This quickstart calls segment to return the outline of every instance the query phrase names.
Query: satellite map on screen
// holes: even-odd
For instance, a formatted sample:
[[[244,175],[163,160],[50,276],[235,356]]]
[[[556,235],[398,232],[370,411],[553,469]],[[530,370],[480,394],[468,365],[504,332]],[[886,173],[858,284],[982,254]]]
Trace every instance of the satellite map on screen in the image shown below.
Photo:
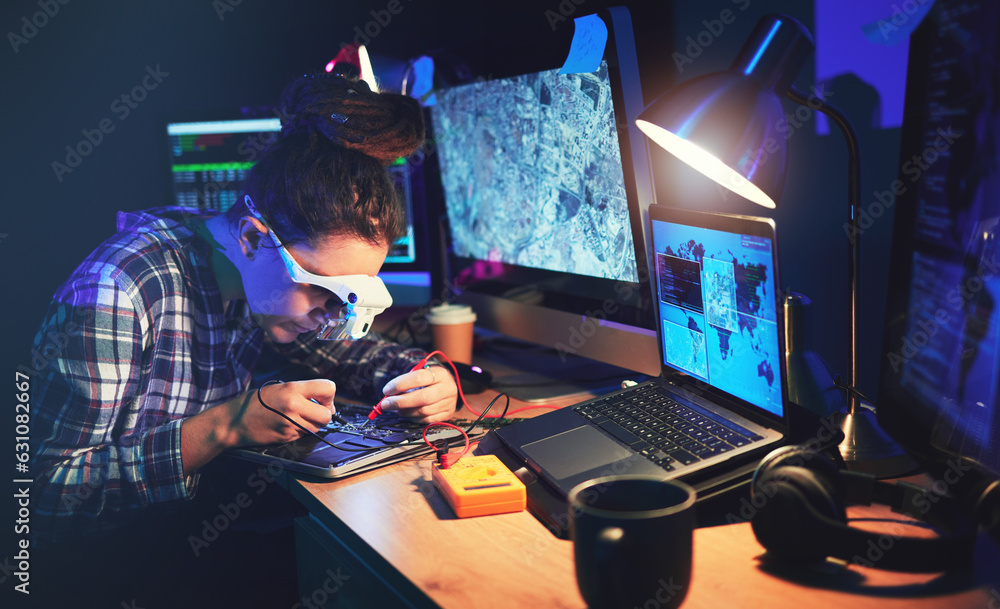
[[[536,268],[634,282],[638,280],[612,96],[606,62],[594,73],[561,75],[555,70],[459,86],[440,93],[431,112],[454,251],[459,256]]]

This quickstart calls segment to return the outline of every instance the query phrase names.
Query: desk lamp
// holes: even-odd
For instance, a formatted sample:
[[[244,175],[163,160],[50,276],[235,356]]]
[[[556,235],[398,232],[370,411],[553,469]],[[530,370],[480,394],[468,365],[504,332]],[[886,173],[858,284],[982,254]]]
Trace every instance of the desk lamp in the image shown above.
[[[844,114],[817,96],[809,96],[791,84],[815,47],[809,31],[795,19],[782,15],[766,15],[760,20],[729,70],[695,78],[657,98],[636,120],[637,126],[654,142],[727,189],[765,207],[774,209],[783,187],[787,163],[786,131],[780,130],[785,121],[781,96],[824,113],[840,127],[847,141],[850,254],[849,277],[851,306],[849,380],[847,386],[848,410],[837,415],[846,438],[839,448],[849,468],[883,477],[906,472],[914,466],[907,455],[880,429],[870,409],[862,405],[856,386],[861,247],[857,223],[860,201],[860,156],[856,133]]]

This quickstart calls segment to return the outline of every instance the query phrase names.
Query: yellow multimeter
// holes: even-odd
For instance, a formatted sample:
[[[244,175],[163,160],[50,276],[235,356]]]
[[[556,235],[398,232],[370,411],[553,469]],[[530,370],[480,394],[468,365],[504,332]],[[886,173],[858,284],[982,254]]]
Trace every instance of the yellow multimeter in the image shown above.
[[[465,456],[449,468],[443,468],[437,463],[432,464],[432,478],[459,518],[523,511],[526,506],[526,487],[495,455]]]

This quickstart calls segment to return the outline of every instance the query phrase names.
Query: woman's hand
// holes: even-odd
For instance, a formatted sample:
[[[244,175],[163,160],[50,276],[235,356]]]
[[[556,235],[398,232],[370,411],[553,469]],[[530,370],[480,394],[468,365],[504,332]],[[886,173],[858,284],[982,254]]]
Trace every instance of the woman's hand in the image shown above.
[[[270,384],[263,388],[260,394],[267,406],[315,432],[329,424],[335,410],[334,401],[336,386],[333,381],[322,379]],[[227,402],[231,427],[239,436],[236,446],[279,444],[293,441],[307,433],[275,412],[264,407],[257,398],[257,391],[248,393],[249,399]]]
[[[431,366],[409,372],[390,380],[383,389],[383,394],[387,397],[381,402],[383,411],[397,410],[402,415],[422,423],[429,423],[448,420],[452,417],[456,409],[458,389],[454,377],[443,366]]]
[[[244,446],[278,444],[296,440],[306,433],[283,417],[265,408],[258,399],[256,390],[252,390],[229,401],[206,410],[183,421],[181,428],[181,448],[184,473],[189,475],[213,459],[224,450]],[[270,408],[282,413],[314,432],[330,423],[334,409],[333,402],[337,386],[330,380],[319,379],[268,385],[262,389],[261,396]]]

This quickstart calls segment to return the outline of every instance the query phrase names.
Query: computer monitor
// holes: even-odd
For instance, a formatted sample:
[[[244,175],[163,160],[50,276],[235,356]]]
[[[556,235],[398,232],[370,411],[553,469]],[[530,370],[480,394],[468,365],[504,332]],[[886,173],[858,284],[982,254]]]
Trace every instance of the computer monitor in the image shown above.
[[[1000,7],[997,3],[938,0],[911,38],[899,178],[888,187],[897,196],[866,211],[876,219],[891,205],[895,215],[878,412],[879,424],[926,464],[962,463],[948,482],[961,485],[977,480],[1000,479],[1000,189],[1000,89],[996,77],[1000,60]]]
[[[626,9],[618,7],[601,12],[609,34],[602,62],[595,72],[558,74],[570,46],[513,34],[502,47],[504,63],[471,83],[438,90],[430,114],[450,235],[450,279],[460,301],[473,305],[479,325],[513,337],[554,348],[563,362],[577,355],[654,376],[660,370],[644,234],[647,207],[654,200],[645,139],[633,125],[643,106],[630,19]],[[517,54],[522,45],[530,44],[531,53]]]
[[[228,118],[221,120],[199,120],[171,121],[166,124],[170,176],[176,205],[225,212],[240,198],[242,190],[242,182],[248,171],[280,134],[281,126],[278,118]],[[412,306],[422,305],[430,300],[431,286],[426,237],[427,233],[422,192],[417,175],[409,160],[401,158],[388,167],[405,206],[407,233],[392,245],[380,275],[390,291],[395,305]]]
[[[277,139],[281,126],[278,118],[212,120],[168,122],[166,128],[169,146],[169,166],[176,205],[225,212],[239,199],[243,179],[267,146]]]

